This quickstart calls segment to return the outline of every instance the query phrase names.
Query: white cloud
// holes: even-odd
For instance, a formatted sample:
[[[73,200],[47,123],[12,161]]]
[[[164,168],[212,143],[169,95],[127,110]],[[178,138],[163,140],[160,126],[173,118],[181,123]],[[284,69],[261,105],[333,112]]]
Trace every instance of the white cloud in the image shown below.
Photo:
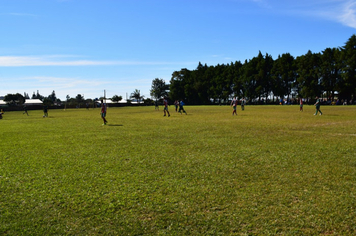
[[[338,17],[339,21],[345,25],[350,26],[348,27],[356,28],[356,1],[350,1],[346,3],[345,3],[343,7],[343,9],[340,16]]]
[[[63,58],[71,57],[72,56],[58,55],[53,55],[51,56],[0,56],[0,67],[13,67],[36,66],[92,66],[115,65],[160,65],[173,64],[166,62],[151,62],[129,61],[104,61],[82,60],[63,60]]]
[[[3,79],[1,88],[0,95],[5,95],[11,93],[20,93],[27,92],[31,97],[33,92],[39,90],[40,94],[44,96],[48,96],[54,90],[55,90],[57,97],[61,99],[65,99],[66,95],[74,96],[79,93],[78,90],[82,94],[86,94],[86,97],[96,98],[95,97],[99,96],[96,94],[101,92],[96,88],[100,88],[108,86],[109,82],[105,80],[99,79],[86,79],[75,77],[63,77],[41,76],[30,76],[26,77],[17,77],[13,78]]]
[[[86,79],[86,80],[78,78],[73,77],[69,78],[58,77],[44,76],[36,76],[32,77],[24,78],[26,80],[36,81],[38,82],[36,83],[49,85],[51,87],[58,87],[59,89],[68,88],[74,88],[78,86],[99,86],[105,84],[106,84],[106,82],[99,80],[90,80]]]
[[[293,13],[301,16],[316,17],[326,19],[337,22],[341,23],[349,27],[356,28],[356,0],[317,0],[313,1],[305,0],[300,0],[302,1],[297,1],[293,4],[288,6],[288,10],[285,12]]]

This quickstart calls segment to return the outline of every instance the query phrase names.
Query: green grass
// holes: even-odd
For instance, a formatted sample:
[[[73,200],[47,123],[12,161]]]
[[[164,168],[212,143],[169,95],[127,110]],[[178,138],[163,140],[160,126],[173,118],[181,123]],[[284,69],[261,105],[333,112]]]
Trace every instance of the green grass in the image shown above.
[[[0,154],[0,235],[243,235],[333,235],[355,235],[356,228],[356,106],[322,106],[323,116],[313,116],[314,106],[304,106],[304,112],[299,112],[299,106],[247,106],[244,112],[237,110],[239,116],[232,116],[232,108],[228,106],[186,106],[187,116],[176,113],[171,105],[171,117],[163,117],[163,110],[155,111],[153,107],[141,107],[109,108],[107,116],[109,123],[103,127],[98,109],[49,110],[49,118],[42,118],[42,111],[29,111],[30,117],[18,112],[6,112],[0,123],[1,131]]]

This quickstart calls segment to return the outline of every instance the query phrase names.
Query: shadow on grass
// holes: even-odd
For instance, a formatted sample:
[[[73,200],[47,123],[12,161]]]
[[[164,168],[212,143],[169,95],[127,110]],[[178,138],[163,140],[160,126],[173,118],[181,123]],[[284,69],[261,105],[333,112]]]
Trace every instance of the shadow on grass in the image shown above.
[[[107,124],[107,126],[124,126],[121,124]]]

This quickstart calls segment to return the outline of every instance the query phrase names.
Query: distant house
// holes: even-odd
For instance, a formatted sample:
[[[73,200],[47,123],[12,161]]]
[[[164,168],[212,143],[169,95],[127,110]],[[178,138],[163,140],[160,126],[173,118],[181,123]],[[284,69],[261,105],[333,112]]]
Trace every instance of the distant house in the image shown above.
[[[23,103],[27,106],[37,105],[41,105],[43,104],[41,100],[37,99],[26,99],[25,103]],[[4,100],[0,100],[0,106],[7,106],[7,104]]]
[[[119,104],[117,103],[121,104],[125,104],[128,102],[126,100],[122,100],[118,102],[115,102],[110,99],[106,99],[106,103],[107,105],[114,104]],[[95,101],[100,105],[101,101],[99,100]],[[136,102],[131,102],[134,103],[138,103]],[[105,103],[105,100],[104,101]]]
[[[41,105],[44,103],[39,99],[26,99],[25,103],[24,104],[28,106],[35,105]]]
[[[7,106],[7,104],[4,100],[0,100],[0,106]]]

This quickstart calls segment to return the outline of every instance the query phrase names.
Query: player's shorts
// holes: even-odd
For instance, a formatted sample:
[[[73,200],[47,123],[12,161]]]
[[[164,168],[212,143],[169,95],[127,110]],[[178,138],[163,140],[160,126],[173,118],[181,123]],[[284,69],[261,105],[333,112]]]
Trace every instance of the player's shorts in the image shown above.
[[[164,107],[164,110],[168,111],[168,107]]]
[[[106,117],[106,113],[101,113],[101,117],[105,118]]]

